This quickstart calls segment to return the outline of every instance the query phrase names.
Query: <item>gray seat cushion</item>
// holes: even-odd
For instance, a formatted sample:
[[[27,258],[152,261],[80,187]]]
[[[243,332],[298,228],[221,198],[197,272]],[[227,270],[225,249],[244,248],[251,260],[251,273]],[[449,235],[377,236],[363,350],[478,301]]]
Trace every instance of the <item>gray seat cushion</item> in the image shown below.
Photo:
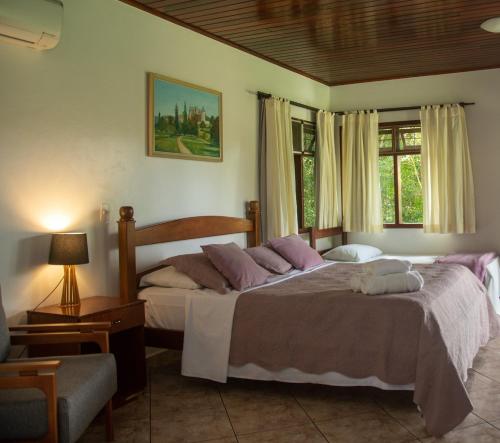
[[[114,356],[110,354],[89,354],[76,356],[52,357],[50,359],[62,360],[62,365],[58,368],[56,377],[58,400],[58,417],[59,443],[71,443],[77,441],[98,413],[112,397],[117,390],[116,367]],[[47,408],[44,394],[36,389],[13,389],[9,390],[0,390],[0,441],[20,439],[36,439],[42,437],[47,431]],[[28,361],[46,360],[37,358]]]
[[[5,313],[2,302],[1,291],[0,287],[0,363],[6,360],[8,355],[10,351],[10,336],[9,332]]]

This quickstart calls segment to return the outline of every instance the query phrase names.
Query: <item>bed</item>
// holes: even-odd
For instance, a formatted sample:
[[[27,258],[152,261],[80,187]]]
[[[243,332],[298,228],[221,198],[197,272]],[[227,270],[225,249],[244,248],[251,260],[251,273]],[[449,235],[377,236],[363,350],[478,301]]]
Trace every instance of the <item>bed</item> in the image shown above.
[[[352,293],[347,283],[357,265],[326,263],[312,270],[295,273],[250,290],[222,295],[210,294],[209,290],[191,290],[185,292],[163,288],[147,288],[138,293],[138,282],[143,274],[136,274],[135,248],[149,244],[246,232],[248,246],[259,245],[259,207],[257,201],[247,204],[247,218],[215,217],[196,217],[166,222],[143,228],[136,228],[131,207],[121,208],[119,226],[121,296],[125,302],[139,297],[147,300],[147,344],[183,350],[183,374],[224,382],[229,377],[315,383],[348,386],[373,386],[384,389],[405,389],[414,391],[414,401],[422,410],[428,431],[434,435],[442,435],[460,423],[472,409],[464,384],[473,359],[481,346],[498,333],[498,321],[485,289],[470,271],[459,265],[415,264],[427,283],[421,292],[417,293],[370,297]],[[341,228],[322,231],[310,230],[310,240],[312,245],[323,235],[343,235]]]
[[[151,286],[145,286],[143,287],[139,286],[138,298],[145,300],[147,302],[146,319],[146,328],[149,328],[150,332],[156,330],[183,332],[185,327],[185,300],[188,295],[192,295],[191,290],[186,289]],[[498,257],[487,266],[487,275],[485,284],[488,295],[497,314],[500,315],[500,261]],[[414,264],[433,264],[439,256],[433,255],[396,255],[384,254],[375,258],[378,259],[396,259],[407,260]]]
[[[132,207],[126,206],[120,208],[120,218],[118,222],[119,252],[120,297],[124,303],[138,299],[139,290],[139,283],[143,276],[160,268],[160,266],[147,269],[138,273],[136,265],[136,248],[155,244],[233,234],[245,233],[248,247],[260,245],[260,206],[258,201],[248,201],[246,205],[246,218],[241,218],[222,216],[200,216],[168,221],[148,226],[137,228]],[[173,322],[173,328],[166,328],[165,322],[159,322],[160,327],[154,327],[155,323],[150,324],[146,321],[145,340],[147,345],[178,350],[183,350],[183,329],[179,328],[182,319]],[[321,229],[313,228],[301,230],[301,234],[308,235],[310,246],[316,249],[318,240],[335,236],[341,237],[341,244],[346,244],[347,238],[341,227]],[[177,295],[172,296],[170,301],[166,302],[164,313],[170,308],[176,311],[178,316],[182,311],[182,296]],[[166,317],[177,316],[172,311]]]

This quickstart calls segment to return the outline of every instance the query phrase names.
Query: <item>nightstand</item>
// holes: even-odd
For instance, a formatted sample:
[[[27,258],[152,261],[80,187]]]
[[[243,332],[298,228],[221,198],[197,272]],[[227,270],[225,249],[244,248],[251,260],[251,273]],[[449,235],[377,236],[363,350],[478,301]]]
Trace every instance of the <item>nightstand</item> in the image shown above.
[[[110,321],[111,325],[109,338],[110,344],[110,352],[114,354],[117,365],[118,391],[113,400],[114,406],[119,406],[144,390],[146,383],[145,349],[144,342],[144,325],[145,317],[143,300],[137,300],[126,304],[122,303],[118,297],[95,296],[81,299],[81,305],[76,308],[63,308],[58,305],[54,305],[40,308],[35,311],[28,311],[28,324],[88,322]],[[73,345],[60,345],[30,346],[29,351],[29,357],[52,356],[97,352],[94,344]]]

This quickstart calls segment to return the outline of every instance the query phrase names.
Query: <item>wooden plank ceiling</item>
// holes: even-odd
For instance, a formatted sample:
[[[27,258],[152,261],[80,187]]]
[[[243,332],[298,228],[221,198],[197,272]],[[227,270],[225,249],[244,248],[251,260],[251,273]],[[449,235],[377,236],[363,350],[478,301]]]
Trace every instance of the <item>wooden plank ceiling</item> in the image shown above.
[[[332,85],[500,67],[500,35],[483,31],[479,26],[485,19],[500,16],[500,0],[121,0],[127,3],[231,45],[328,85]]]

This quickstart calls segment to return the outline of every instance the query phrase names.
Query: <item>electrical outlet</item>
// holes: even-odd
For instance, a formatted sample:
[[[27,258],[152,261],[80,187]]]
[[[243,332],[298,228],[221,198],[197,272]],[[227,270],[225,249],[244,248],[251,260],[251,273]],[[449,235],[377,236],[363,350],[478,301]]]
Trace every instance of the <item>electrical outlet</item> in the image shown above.
[[[103,223],[108,224],[110,220],[110,207],[109,203],[106,203],[102,202],[100,208],[99,214],[100,222]]]

